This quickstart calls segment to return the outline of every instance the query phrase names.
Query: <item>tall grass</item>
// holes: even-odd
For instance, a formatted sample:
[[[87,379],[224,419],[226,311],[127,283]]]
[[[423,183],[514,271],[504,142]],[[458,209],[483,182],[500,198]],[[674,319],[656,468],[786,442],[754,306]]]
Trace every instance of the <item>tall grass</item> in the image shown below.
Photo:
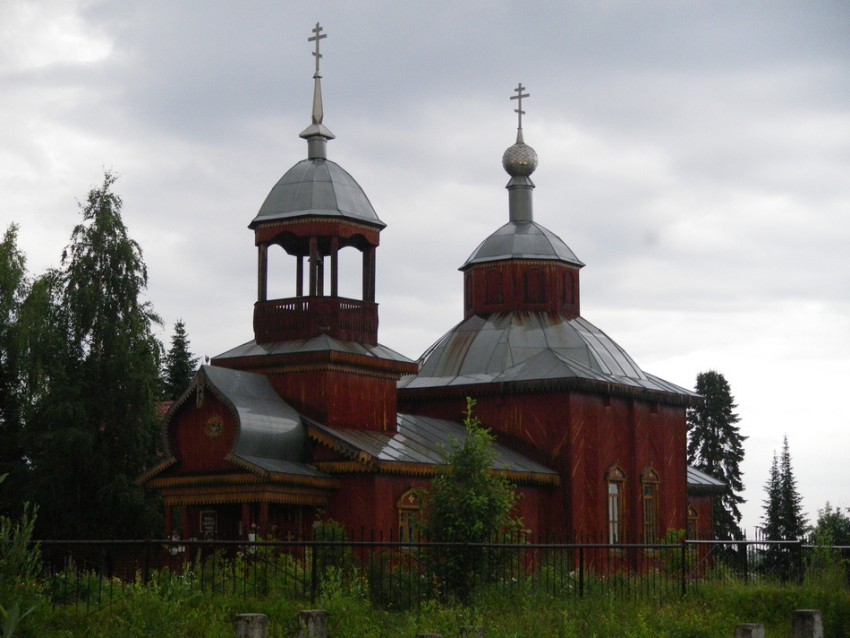
[[[461,626],[485,626],[488,638],[538,637],[543,638],[589,638],[615,635],[630,638],[725,638],[733,635],[739,622],[764,622],[769,636],[790,635],[792,611],[803,607],[822,610],[827,637],[850,638],[850,592],[842,582],[831,581],[828,574],[801,585],[709,583],[676,602],[637,601],[618,597],[616,592],[591,592],[581,598],[564,598],[530,587],[505,591],[495,586],[476,591],[465,605],[426,601],[417,611],[390,611],[373,607],[367,578],[345,578],[339,568],[331,568],[323,575],[321,592],[316,606],[329,612],[330,631],[333,638],[402,638],[426,631],[456,637]],[[147,584],[116,585],[121,591],[113,596],[111,605],[92,611],[80,605],[58,605],[52,612],[41,635],[50,638],[80,636],[96,638],[129,637],[232,637],[234,616],[239,613],[266,613],[270,619],[270,636],[291,638],[297,631],[297,612],[308,605],[287,596],[283,587],[261,598],[247,597],[236,592],[211,595],[200,590],[197,576],[174,575],[164,571],[156,574]]]

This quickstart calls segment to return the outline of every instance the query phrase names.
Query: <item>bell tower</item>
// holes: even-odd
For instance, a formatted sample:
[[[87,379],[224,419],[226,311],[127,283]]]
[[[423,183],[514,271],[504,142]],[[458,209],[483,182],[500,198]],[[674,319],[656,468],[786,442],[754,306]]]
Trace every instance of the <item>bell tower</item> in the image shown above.
[[[401,375],[418,372],[417,364],[378,343],[378,305],[375,300],[376,252],[384,224],[378,217],[363,189],[345,169],[327,158],[327,143],[336,137],[324,124],[321,79],[321,41],[327,37],[318,22],[309,41],[315,43],[314,91],[311,123],[299,136],[307,141],[307,158],[293,165],[274,186],[250,224],[257,249],[257,297],[253,313],[254,341],[215,357],[213,364],[265,373],[281,397],[303,414],[328,425],[392,431],[396,426],[396,382]],[[283,251],[286,257],[295,261],[295,279],[290,296],[269,299],[269,273],[269,251]],[[360,252],[361,282],[359,294],[352,298],[340,296],[340,252],[344,250]]]
[[[341,339],[377,345],[378,312],[375,300],[375,254],[381,229],[386,226],[378,217],[364,192],[353,178],[337,164],[327,159],[327,143],[336,136],[323,124],[323,108],[320,67],[320,41],[327,37],[318,22],[309,41],[315,42],[315,65],[312,122],[300,135],[308,143],[308,157],[289,170],[274,187],[249,227],[254,230],[258,256],[258,293],[254,311],[254,330],[256,343],[268,343],[294,339],[306,339],[325,334]],[[281,299],[268,300],[268,250],[275,245],[296,260],[294,296]],[[359,300],[339,297],[339,250],[352,248],[362,253],[362,289]]]

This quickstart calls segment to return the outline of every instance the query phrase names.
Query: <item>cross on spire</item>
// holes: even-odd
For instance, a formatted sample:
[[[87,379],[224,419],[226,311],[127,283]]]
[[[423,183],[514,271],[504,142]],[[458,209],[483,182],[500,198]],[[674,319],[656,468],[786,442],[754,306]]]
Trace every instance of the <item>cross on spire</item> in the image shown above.
[[[315,58],[315,64],[316,64],[314,77],[316,78],[321,77],[320,72],[320,59],[323,57],[320,52],[320,40],[328,37],[327,34],[322,34],[322,28],[318,21],[315,28],[311,31],[316,35],[308,38],[308,42],[312,42],[315,41],[315,52],[312,53]]]
[[[518,114],[517,143],[523,143],[522,132],[522,116],[525,112],[522,108],[522,99],[530,97],[529,93],[523,93],[526,89],[520,82],[514,90],[516,95],[510,97],[511,100],[517,100],[517,108],[513,110]]]

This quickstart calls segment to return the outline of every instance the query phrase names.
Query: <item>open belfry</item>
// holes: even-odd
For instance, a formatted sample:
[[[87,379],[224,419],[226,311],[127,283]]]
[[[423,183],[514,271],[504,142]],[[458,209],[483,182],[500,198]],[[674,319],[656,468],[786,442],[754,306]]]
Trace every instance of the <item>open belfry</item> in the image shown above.
[[[517,137],[501,158],[508,176],[507,221],[483,241],[462,264],[464,296],[463,319],[415,361],[379,344],[376,278],[382,222],[361,187],[348,172],[328,157],[328,143],[335,137],[323,122],[321,44],[326,35],[318,23],[311,37],[315,67],[311,124],[299,135],[307,141],[307,156],[282,174],[249,224],[257,251],[257,298],[253,314],[254,339],[219,355],[199,369],[191,385],[171,407],[162,421],[167,456],[138,480],[163,496],[167,534],[184,538],[243,539],[253,535],[281,538],[306,534],[318,516],[329,517],[352,529],[376,530],[404,541],[414,536],[422,498],[451,441],[465,438],[462,416],[468,396],[476,400],[476,416],[497,435],[495,470],[507,476],[520,494],[518,515],[532,532],[608,542],[656,542],[671,529],[687,529],[691,535],[711,530],[711,497],[725,486],[686,465],[686,408],[699,398],[694,393],[645,372],[612,339],[581,316],[580,271],[584,265],[559,237],[534,220],[532,176],[539,158],[522,136],[523,100],[530,97],[521,83],[516,89]],[[269,255],[276,250],[294,263],[294,282],[270,282]],[[352,298],[340,296],[341,266],[360,265],[360,294]],[[269,293],[289,283],[291,296],[269,299]]]

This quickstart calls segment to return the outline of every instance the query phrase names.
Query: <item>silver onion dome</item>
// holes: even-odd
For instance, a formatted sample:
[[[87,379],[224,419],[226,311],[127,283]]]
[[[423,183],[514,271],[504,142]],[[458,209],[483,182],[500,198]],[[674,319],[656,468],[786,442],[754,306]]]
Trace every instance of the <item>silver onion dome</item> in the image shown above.
[[[536,169],[538,165],[538,157],[536,152],[533,148],[522,142],[518,142],[508,148],[504,153],[502,159],[502,164],[505,171],[512,177],[529,177]]]

